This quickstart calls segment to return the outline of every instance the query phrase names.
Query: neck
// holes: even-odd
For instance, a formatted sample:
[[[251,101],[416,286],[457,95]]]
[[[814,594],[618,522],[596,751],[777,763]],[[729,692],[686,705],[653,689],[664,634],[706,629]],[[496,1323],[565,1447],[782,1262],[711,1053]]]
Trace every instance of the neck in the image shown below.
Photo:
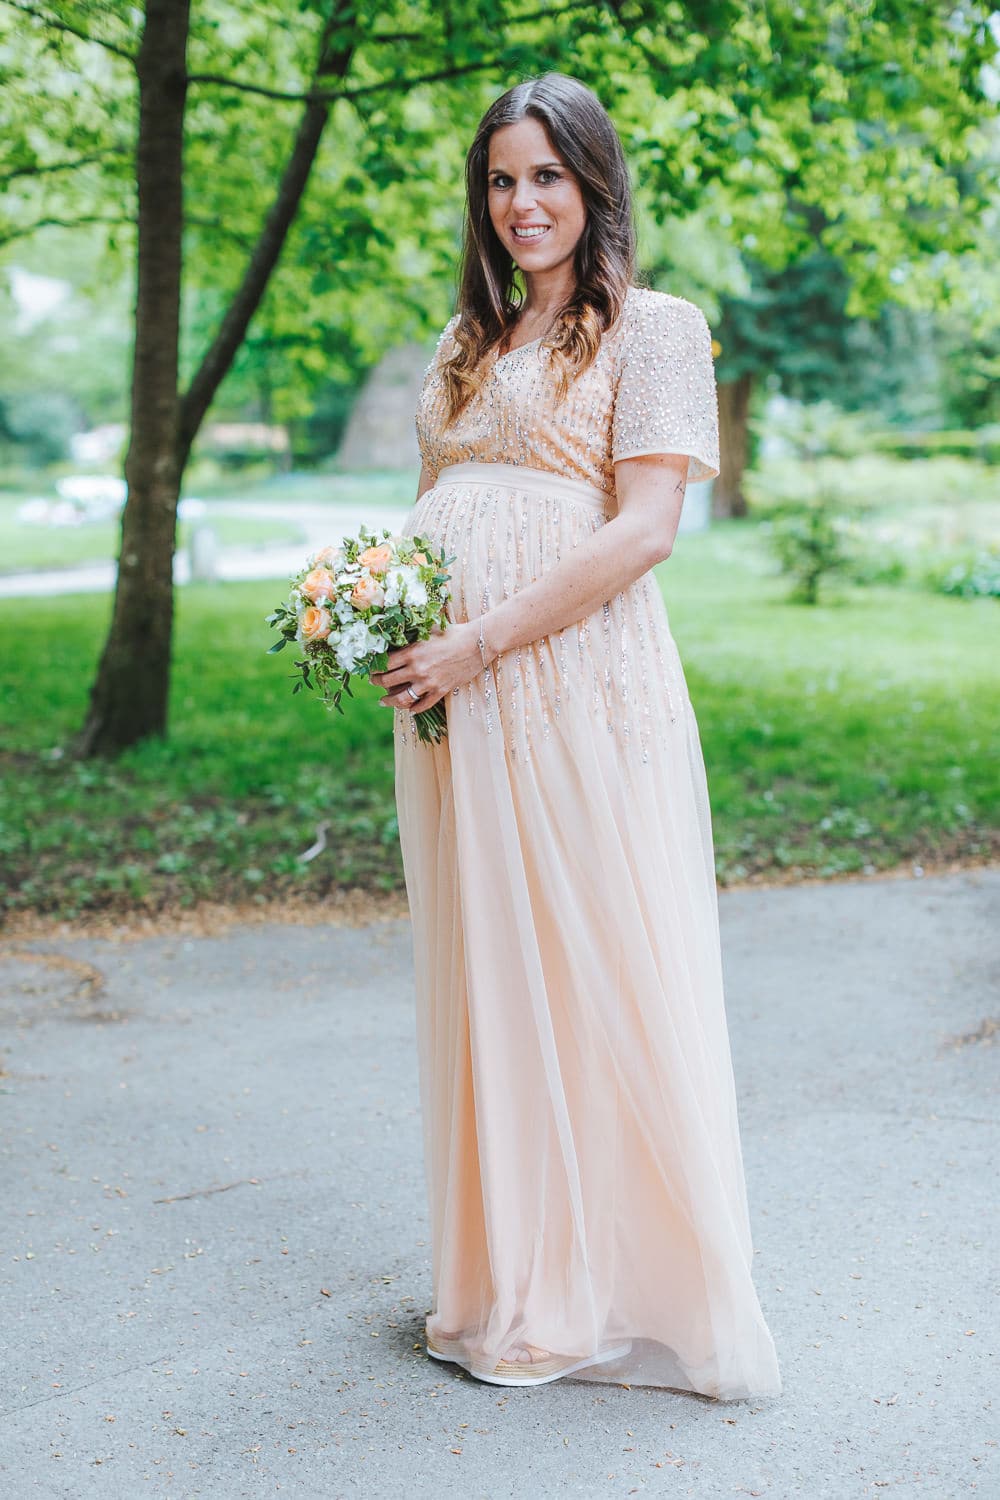
[[[571,259],[544,271],[524,273],[526,293],[521,315],[529,315],[533,321],[553,317],[570,298],[576,286]]]

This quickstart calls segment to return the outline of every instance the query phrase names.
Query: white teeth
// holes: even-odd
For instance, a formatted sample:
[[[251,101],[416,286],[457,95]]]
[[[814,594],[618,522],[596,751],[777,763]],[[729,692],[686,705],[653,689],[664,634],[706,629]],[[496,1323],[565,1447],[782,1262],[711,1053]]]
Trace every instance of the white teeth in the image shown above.
[[[516,237],[525,239],[530,238],[536,238],[547,232],[548,226],[541,226],[524,229],[515,226],[513,231]]]

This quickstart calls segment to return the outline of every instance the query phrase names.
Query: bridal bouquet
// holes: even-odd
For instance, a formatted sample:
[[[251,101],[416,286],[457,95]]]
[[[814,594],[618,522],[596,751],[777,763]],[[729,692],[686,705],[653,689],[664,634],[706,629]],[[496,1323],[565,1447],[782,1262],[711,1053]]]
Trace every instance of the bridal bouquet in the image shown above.
[[[292,642],[301,646],[304,658],[294,663],[301,677],[291,691],[317,688],[326,707],[344,713],[340,700],[344,692],[351,697],[350,675],[386,670],[389,650],[429,637],[435,627],[446,628],[445,602],[450,594],[446,565],[455,559],[438,554],[423,537],[395,535],[385,528],[380,540],[362,524],[358,537],[344,537],[340,547],[327,546],[312,556],[292,580],[288,599],[264,618],[282,636],[267,652],[274,655]],[[448,732],[443,700],[413,715],[420,740],[438,742]]]

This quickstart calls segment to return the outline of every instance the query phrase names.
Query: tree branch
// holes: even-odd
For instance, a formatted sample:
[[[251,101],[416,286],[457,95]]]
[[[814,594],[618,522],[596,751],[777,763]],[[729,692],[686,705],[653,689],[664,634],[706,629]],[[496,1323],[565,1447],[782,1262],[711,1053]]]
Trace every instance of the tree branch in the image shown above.
[[[342,91],[332,96],[330,100],[337,99],[351,100],[387,90],[396,90],[404,92],[427,83],[433,83],[469,74],[495,69],[499,64],[500,59],[494,58],[412,77],[387,78],[376,83]]]
[[[46,218],[38,220],[29,225],[18,227],[6,232],[0,232],[0,246],[8,244],[18,239],[27,237],[39,230],[50,227],[69,229],[95,224],[118,225],[134,225],[136,221],[134,216],[127,215],[115,216],[92,215],[79,217],[73,220],[65,220],[57,218]]]
[[[134,64],[137,56],[125,48],[107,40],[90,34],[79,28],[53,17],[26,0],[2,0],[3,3],[19,13],[40,21],[47,27],[73,36],[80,40],[100,47]]]
[[[386,90],[407,91],[422,84],[436,82],[476,72],[495,68],[499,64],[496,58],[422,75],[407,77],[392,77],[353,89],[330,91],[315,89],[304,92],[284,91],[212,74],[191,74],[188,79],[189,84],[207,84],[236,90],[283,102],[330,105],[340,100],[350,100]]]
[[[267,287],[301,202],[330,112],[330,102],[316,91],[308,96],[288,161],[273,201],[239,287],[222,320],[215,336],[180,403],[180,454],[182,465],[220,384],[228,372]],[[354,56],[357,41],[353,37],[344,45],[333,50],[330,40],[342,22],[342,8],[334,5],[321,38],[314,78],[346,76]],[[343,8],[349,9],[354,0],[342,0]]]
[[[252,250],[255,242],[252,234],[244,234],[237,230],[233,229],[217,218],[201,216],[184,212],[183,223],[185,228],[199,228],[209,230],[216,236],[226,239],[248,251]]]
[[[283,102],[309,103],[316,101],[331,104],[339,100],[350,100],[387,89],[405,91],[426,83],[433,83],[497,67],[499,59],[491,59],[411,77],[393,77],[354,89],[347,89],[334,92],[313,89],[305,92],[280,90],[219,74],[195,73],[188,75],[188,84],[202,84],[232,89]],[[512,17],[506,22],[509,27],[542,20],[561,20],[574,12],[593,10],[593,3],[571,4],[555,11],[549,8]],[[381,43],[421,41],[422,34],[376,32],[358,38],[358,46],[367,40]]]
[[[52,163],[44,163],[14,168],[0,175],[0,185],[4,185],[19,177],[35,177],[63,171],[68,171],[103,160],[109,156],[126,154],[130,148],[123,147],[111,147],[70,160]]]
[[[211,85],[230,89],[278,101],[300,103],[322,102],[326,99],[334,99],[337,95],[324,95],[322,91],[289,91],[269,88],[264,86],[230,78],[224,75],[204,73],[193,73],[188,75],[188,85]]]
[[[530,23],[542,20],[561,20],[575,11],[593,11],[595,7],[591,0],[586,0],[583,4],[568,5],[556,11],[550,6],[534,12],[528,12],[505,18],[504,24],[508,27]],[[426,32],[385,32],[373,31],[366,36],[365,40],[381,44],[398,43],[417,43],[426,40]]]

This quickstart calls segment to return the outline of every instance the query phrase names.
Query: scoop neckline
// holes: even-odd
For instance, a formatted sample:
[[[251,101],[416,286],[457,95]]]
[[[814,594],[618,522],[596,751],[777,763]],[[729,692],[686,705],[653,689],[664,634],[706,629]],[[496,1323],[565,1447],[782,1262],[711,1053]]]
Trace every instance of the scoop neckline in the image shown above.
[[[504,354],[497,354],[495,357],[495,363],[499,363],[540,343],[545,336],[543,335],[522,345],[518,346]]]

